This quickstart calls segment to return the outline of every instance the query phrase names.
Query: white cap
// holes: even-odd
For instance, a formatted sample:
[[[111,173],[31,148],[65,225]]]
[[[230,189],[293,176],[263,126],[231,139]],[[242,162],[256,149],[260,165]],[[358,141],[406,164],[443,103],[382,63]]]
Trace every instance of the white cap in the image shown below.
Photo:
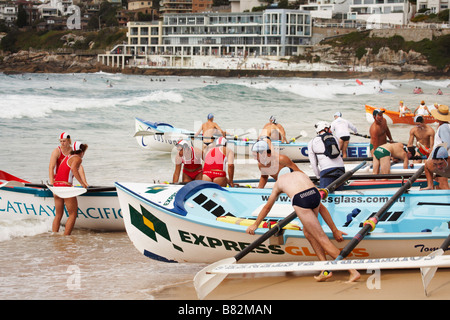
[[[335,113],[334,116],[342,117],[342,113],[338,111],[338,112]]]
[[[190,146],[189,142],[183,139],[182,139],[178,141],[176,145],[177,146],[185,147],[189,147]]]
[[[252,152],[259,152],[266,151],[270,150],[270,148],[267,142],[262,140],[260,140],[255,143],[252,148]]]
[[[316,133],[319,133],[326,128],[329,128],[330,126],[330,124],[328,122],[324,121],[320,121],[315,124]]]
[[[432,152],[432,159],[447,159],[449,155],[447,149],[442,146],[443,145],[438,145]]]
[[[80,149],[82,142],[78,141],[76,141],[72,144],[72,148],[74,152],[75,151],[81,150],[81,147]]]
[[[60,134],[59,139],[66,139],[70,138],[70,134],[68,132],[64,132]]]

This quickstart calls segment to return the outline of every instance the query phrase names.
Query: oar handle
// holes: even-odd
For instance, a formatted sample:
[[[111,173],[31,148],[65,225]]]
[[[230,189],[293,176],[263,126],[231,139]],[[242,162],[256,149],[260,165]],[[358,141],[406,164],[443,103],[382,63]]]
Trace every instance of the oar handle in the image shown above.
[[[373,230],[378,222],[382,217],[385,213],[405,191],[410,188],[415,180],[423,173],[424,167],[420,167],[416,172],[403,186],[399,188],[399,189],[382,207],[375,215],[364,223],[363,227],[344,248],[340,253],[336,260],[341,260],[347,257],[350,252],[358,245],[369,232]]]
[[[446,239],[442,244],[440,247],[440,249],[444,250],[444,251],[448,250],[448,248],[450,245],[450,233],[449,235]]]
[[[238,261],[241,259],[269,238],[277,233],[285,226],[297,217],[296,212],[294,211],[286,217],[280,221],[276,224],[269,230],[252,243],[237,254],[233,257]],[[321,195],[325,199],[328,193],[333,191],[352,176],[359,169],[367,163],[364,161],[354,168],[343,175],[327,186],[328,192],[324,196],[322,192]]]

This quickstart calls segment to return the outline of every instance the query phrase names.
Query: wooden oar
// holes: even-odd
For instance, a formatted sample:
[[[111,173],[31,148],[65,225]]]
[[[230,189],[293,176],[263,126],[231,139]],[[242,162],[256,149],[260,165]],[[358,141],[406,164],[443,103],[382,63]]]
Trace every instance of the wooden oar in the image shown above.
[[[116,191],[116,187],[90,187],[86,189],[87,188],[79,187],[57,187],[46,185],[49,190],[54,194],[61,198],[69,198],[78,196],[86,193],[97,192]]]
[[[374,216],[365,221],[363,227],[353,238],[341,251],[339,255],[335,260],[341,260],[347,257],[347,256],[359,243],[368,233],[374,230],[378,222],[387,211],[404,192],[411,187],[413,183],[424,171],[424,166],[418,169],[414,175],[407,180],[405,184],[401,187],[397,191],[378,211]]]
[[[306,131],[303,130],[299,133],[301,134],[295,137],[290,139],[289,143],[293,142],[297,141],[295,140],[301,137],[307,137],[308,135]]]
[[[203,299],[205,297],[220,284],[227,275],[228,274],[213,274],[209,272],[219,266],[225,264],[233,264],[240,260],[257,247],[272,236],[279,232],[281,229],[297,217],[295,210],[285,218],[277,223],[269,230],[248,246],[233,257],[220,260],[206,267],[197,273],[194,279],[194,285],[199,299]],[[328,193],[333,191],[347,180],[358,170],[367,163],[363,162],[346,173],[326,187],[326,192],[320,192],[323,199],[327,197]]]
[[[436,272],[438,267],[428,267],[426,268],[421,268],[421,275],[425,293],[426,296],[428,296],[427,288],[429,284],[434,276]],[[438,250],[435,251],[428,255],[428,256],[433,257],[438,256],[442,256],[446,250],[447,250],[450,245],[450,233],[449,236],[444,241]]]

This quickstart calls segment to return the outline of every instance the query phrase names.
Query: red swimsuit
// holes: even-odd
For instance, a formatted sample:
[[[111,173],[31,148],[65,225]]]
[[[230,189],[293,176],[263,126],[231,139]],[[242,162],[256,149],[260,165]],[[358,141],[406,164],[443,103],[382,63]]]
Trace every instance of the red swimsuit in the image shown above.
[[[215,147],[206,154],[205,158],[205,162],[203,170],[203,174],[207,175],[212,181],[215,178],[222,177],[226,177],[226,173],[224,169],[226,161],[225,160],[226,155],[222,153],[220,147]]]
[[[183,165],[183,172],[193,180],[195,179],[198,174],[202,173],[201,159],[200,161],[199,159],[200,163],[196,162],[195,154],[194,149],[193,147],[189,147],[191,148],[191,158],[190,160],[186,160],[183,155],[182,159],[181,157]]]
[[[68,160],[74,155],[69,155],[71,156],[66,156],[61,163],[54,179],[54,186],[72,186],[73,180],[73,173],[70,166],[68,164]]]

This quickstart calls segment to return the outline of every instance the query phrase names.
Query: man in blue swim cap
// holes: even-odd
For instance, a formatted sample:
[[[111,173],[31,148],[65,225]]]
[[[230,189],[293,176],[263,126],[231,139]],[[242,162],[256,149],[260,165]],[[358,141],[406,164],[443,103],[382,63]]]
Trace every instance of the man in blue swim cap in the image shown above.
[[[204,133],[202,138],[203,142],[203,151],[204,155],[206,153],[205,151],[206,147],[214,141],[214,136],[216,136],[220,132],[224,138],[226,136],[226,132],[222,130],[218,124],[214,122],[214,115],[213,113],[209,113],[207,117],[207,122],[203,123],[201,127],[193,137],[197,137],[200,133]]]

